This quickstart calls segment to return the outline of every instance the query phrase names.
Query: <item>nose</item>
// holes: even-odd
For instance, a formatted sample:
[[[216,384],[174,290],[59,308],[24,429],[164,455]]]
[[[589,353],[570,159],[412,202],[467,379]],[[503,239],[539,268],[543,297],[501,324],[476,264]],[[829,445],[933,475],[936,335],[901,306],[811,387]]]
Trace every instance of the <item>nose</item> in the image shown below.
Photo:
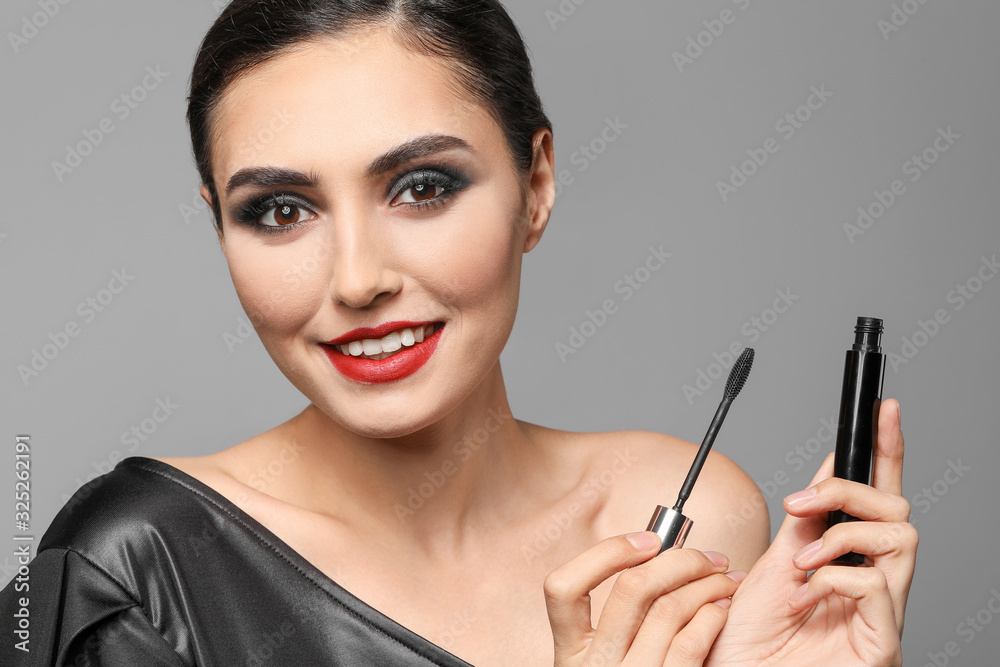
[[[364,220],[357,218],[350,222],[344,221],[333,225],[332,252],[333,267],[330,285],[331,295],[335,302],[354,308],[363,308],[371,304],[381,297],[397,293],[402,285],[401,275],[391,266],[392,246],[373,226]]]

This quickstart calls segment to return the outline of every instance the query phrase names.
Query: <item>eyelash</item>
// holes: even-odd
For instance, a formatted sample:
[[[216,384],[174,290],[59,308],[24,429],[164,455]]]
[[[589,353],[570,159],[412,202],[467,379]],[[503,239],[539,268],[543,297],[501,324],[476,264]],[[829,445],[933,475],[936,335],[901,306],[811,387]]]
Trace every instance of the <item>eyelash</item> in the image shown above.
[[[431,199],[418,202],[403,202],[394,206],[403,206],[415,211],[422,211],[439,208],[447,203],[453,196],[466,188],[470,184],[468,179],[452,168],[443,166],[433,166],[420,168],[406,173],[388,188],[387,193],[390,203],[413,187],[420,185],[441,186],[445,191]],[[238,222],[252,228],[256,232],[264,234],[273,234],[286,233],[308,221],[298,222],[282,225],[264,225],[259,222],[261,217],[279,205],[288,204],[315,214],[308,202],[293,193],[287,192],[273,192],[252,199],[239,206],[235,213],[235,217]]]

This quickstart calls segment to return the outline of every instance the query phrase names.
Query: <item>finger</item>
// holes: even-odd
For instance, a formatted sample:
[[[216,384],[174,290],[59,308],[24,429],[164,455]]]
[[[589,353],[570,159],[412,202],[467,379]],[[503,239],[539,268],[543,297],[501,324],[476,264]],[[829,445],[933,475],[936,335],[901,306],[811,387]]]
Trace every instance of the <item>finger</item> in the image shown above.
[[[915,528],[909,523],[848,522],[832,526],[822,538],[804,548],[793,557],[795,566],[804,571],[817,569],[839,555],[851,551],[871,556],[875,566],[882,570],[886,578],[899,631],[902,631],[908,594],[915,568],[915,560],[919,537]]]
[[[792,556],[797,568],[807,571],[816,569],[836,557],[851,551],[871,556],[876,560],[876,565],[881,567],[878,562],[879,558],[904,556],[908,559],[916,550],[919,539],[916,529],[910,523],[889,523],[856,521],[838,524],[827,530],[823,537],[808,545]]]
[[[716,573],[693,581],[657,598],[650,606],[627,653],[627,662],[639,665],[662,664],[672,643],[704,606],[718,600],[728,600],[735,592],[745,575],[741,570],[728,573]],[[599,624],[598,633],[603,630]],[[598,645],[595,637],[594,646]]]
[[[910,512],[910,503],[900,495],[859,483],[832,477],[802,491],[784,498],[784,505],[787,512],[799,517],[805,517],[835,510],[841,510],[857,518],[868,521],[905,522],[909,520]]]
[[[807,610],[829,595],[835,594],[854,600],[860,620],[867,626],[865,633],[869,645],[889,651],[900,643],[897,625],[884,574],[878,567],[847,567],[835,565],[829,565],[818,569],[803,586],[795,592],[789,602],[794,610]]]
[[[790,513],[785,518],[771,546],[762,558],[768,558],[773,566],[782,569],[796,570],[791,563],[791,556],[804,546],[817,539],[822,535],[826,528],[826,520],[822,517],[808,516],[801,518]],[[826,458],[819,468],[809,486],[809,488],[833,476],[834,466],[834,456],[831,452]]]
[[[894,399],[882,401],[879,412],[877,443],[875,459],[873,463],[873,487],[895,494],[902,494],[902,479],[904,448],[904,440],[901,430],[899,402]]]
[[[657,607],[661,616],[683,616],[689,607],[692,615],[700,605],[733,594],[725,592],[730,586],[735,590],[736,582],[722,574],[708,585],[693,585],[709,575],[724,572],[728,565],[728,558],[721,554],[690,549],[678,549],[665,552],[640,566],[625,570],[619,574],[601,612],[591,649],[616,661],[622,660],[648,615]],[[681,628],[682,624],[670,630],[671,634]],[[667,622],[663,627],[668,630],[671,624]],[[621,637],[627,637],[629,641],[621,642]],[[664,610],[664,599],[668,600]]]
[[[835,453],[831,452],[826,457],[812,480],[809,484],[807,488],[813,486],[826,479],[834,477],[835,461]]]
[[[659,537],[648,531],[607,538],[563,565],[550,572],[544,581],[543,587],[548,615],[553,634],[556,658],[575,654],[584,649],[592,636],[590,592],[614,573],[652,558],[657,552],[661,543]],[[635,635],[629,635],[629,640]]]
[[[666,658],[662,663],[666,667],[701,667],[717,637],[725,625],[728,615],[728,607],[715,603],[710,603],[702,606],[687,625],[674,638],[669,647]],[[661,664],[656,662],[636,662],[637,665],[652,664]]]

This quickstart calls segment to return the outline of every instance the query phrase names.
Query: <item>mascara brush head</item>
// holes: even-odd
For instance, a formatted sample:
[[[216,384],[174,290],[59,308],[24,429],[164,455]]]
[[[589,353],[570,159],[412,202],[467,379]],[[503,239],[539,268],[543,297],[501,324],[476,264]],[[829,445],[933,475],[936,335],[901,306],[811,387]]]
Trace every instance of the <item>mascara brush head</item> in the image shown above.
[[[754,348],[746,348],[735,362],[728,377],[724,392],[724,399],[734,400],[741,391],[747,379],[751,369],[754,357]]]
[[[684,503],[691,493],[698,476],[712,447],[730,406],[743,387],[751,370],[754,353],[753,348],[746,348],[734,364],[727,381],[723,398],[682,486],[674,510],[678,512],[682,511]]]

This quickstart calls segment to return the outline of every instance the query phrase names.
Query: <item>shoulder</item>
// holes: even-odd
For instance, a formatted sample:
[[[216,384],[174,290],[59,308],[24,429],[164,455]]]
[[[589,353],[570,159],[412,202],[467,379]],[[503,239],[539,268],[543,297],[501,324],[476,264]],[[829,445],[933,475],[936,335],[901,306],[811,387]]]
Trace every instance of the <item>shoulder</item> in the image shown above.
[[[215,518],[211,500],[175,470],[157,460],[131,456],[119,463],[113,471],[92,480],[80,488],[58,512],[39,543],[39,551],[60,548],[75,552],[117,579],[127,579],[130,569],[145,558],[154,558],[162,552],[164,545],[197,531],[199,526],[211,524]]]
[[[672,507],[700,445],[669,435],[652,431],[628,430],[624,431],[577,434],[579,443],[592,450],[590,477],[592,483],[609,488],[606,516],[606,536],[644,529],[657,504]],[[770,544],[770,522],[766,502],[755,482],[737,463],[714,449],[708,457],[683,512],[695,522],[685,546],[725,553],[731,560],[733,569],[749,569]]]

